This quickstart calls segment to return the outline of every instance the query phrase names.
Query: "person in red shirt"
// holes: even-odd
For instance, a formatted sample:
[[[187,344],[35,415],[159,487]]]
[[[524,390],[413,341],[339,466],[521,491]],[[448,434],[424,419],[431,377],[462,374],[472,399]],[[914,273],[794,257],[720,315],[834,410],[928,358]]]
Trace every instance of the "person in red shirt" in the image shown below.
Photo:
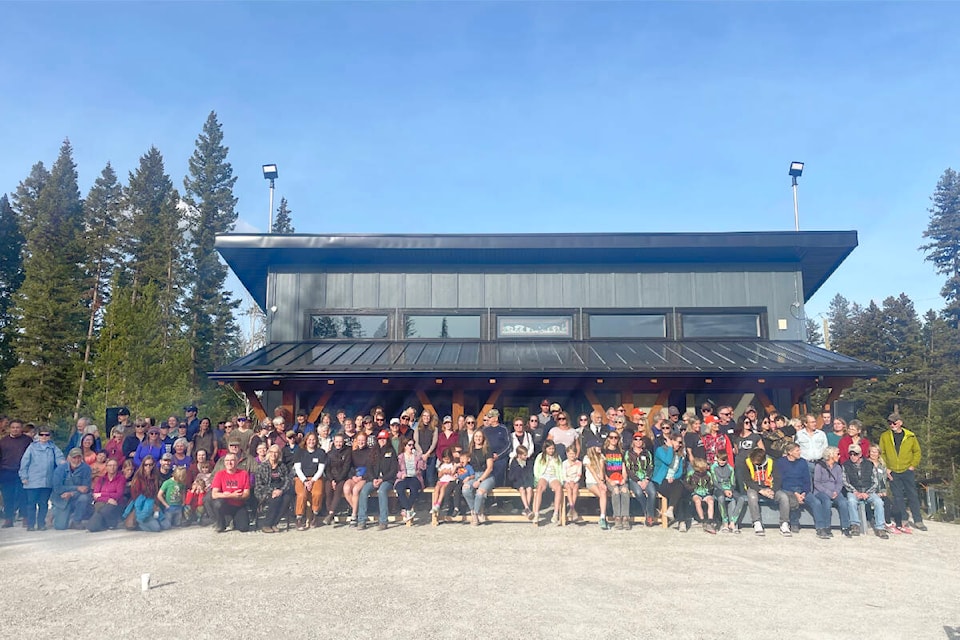
[[[847,427],[847,434],[842,437],[839,442],[838,447],[840,451],[839,458],[841,465],[850,459],[849,452],[849,447],[854,444],[860,445],[862,452],[869,452],[870,448],[870,442],[865,438],[861,437],[862,423],[855,419],[850,421]]]
[[[224,458],[224,468],[215,475],[212,482],[212,491],[211,496],[217,505],[218,522],[216,532],[221,533],[225,531],[228,520],[232,518],[235,531],[245,532],[249,530],[250,516],[246,506],[250,495],[250,474],[246,471],[237,469],[237,456],[233,453],[228,453]]]

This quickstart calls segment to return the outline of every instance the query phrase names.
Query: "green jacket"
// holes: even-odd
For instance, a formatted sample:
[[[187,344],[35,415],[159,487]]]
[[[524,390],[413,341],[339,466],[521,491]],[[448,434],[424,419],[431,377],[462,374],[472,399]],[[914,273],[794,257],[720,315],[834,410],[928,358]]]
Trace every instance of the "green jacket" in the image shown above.
[[[888,430],[881,435],[879,441],[879,446],[882,458],[890,471],[896,473],[901,473],[912,467],[918,466],[921,459],[921,451],[919,443],[914,433],[903,428],[904,437],[898,454],[894,443],[892,430]]]

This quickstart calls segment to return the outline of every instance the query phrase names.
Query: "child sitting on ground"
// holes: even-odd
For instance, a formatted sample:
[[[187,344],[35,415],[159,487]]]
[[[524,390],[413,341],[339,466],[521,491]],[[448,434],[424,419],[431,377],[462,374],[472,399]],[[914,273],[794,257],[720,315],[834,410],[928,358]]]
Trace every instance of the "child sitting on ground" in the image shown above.
[[[580,480],[583,474],[583,463],[577,458],[577,452],[575,447],[569,447],[566,452],[566,460],[562,463],[563,477],[563,491],[568,505],[569,519],[571,522],[581,520],[576,511],[576,504],[579,494],[579,486]]]
[[[507,473],[510,485],[519,491],[523,507],[523,515],[529,519],[533,518],[533,513],[531,509],[533,494],[533,464],[529,459],[529,452],[525,446],[521,445],[516,448],[514,459],[510,463]]]
[[[439,523],[439,512],[450,483],[456,481],[457,468],[453,461],[451,450],[448,448],[443,451],[441,458],[441,463],[438,468],[438,478],[433,495],[433,502],[431,512],[432,525],[436,527]]]
[[[694,458],[692,465],[692,472],[688,477],[685,483],[691,494],[691,499],[698,517],[703,525],[704,531],[712,534],[716,533],[713,521],[714,517],[714,499],[713,495],[714,485],[708,470],[707,461],[701,458]],[[705,502],[707,506],[707,516],[705,520],[703,506]]]

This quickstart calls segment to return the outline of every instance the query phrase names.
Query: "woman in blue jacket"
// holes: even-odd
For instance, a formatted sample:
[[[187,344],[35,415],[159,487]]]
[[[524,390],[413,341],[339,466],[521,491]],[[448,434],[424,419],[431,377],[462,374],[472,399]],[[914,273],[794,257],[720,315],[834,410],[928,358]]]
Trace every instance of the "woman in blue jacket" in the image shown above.
[[[664,444],[656,449],[654,457],[654,470],[651,478],[658,488],[658,493],[667,499],[667,509],[665,513],[668,520],[676,520],[680,522],[679,529],[682,533],[687,530],[688,525],[686,521],[684,505],[686,498],[686,491],[683,483],[684,473],[684,457],[682,451],[682,436],[673,436],[665,430],[664,435]]]
[[[51,440],[52,435],[49,427],[40,427],[37,441],[28,446],[21,460],[19,471],[19,475],[24,488],[24,502],[25,518],[28,531],[46,530],[46,519],[49,501],[52,491],[54,469],[65,462],[65,455]]]

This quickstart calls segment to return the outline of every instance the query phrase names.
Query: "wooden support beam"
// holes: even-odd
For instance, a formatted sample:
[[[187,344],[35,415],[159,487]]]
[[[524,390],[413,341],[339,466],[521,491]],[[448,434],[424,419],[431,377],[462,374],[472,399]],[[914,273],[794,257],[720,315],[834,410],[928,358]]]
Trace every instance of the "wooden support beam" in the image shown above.
[[[776,411],[776,407],[769,398],[763,390],[755,392],[755,396],[756,400],[762,405],[766,413],[769,415],[771,412]]]
[[[854,381],[852,378],[838,378],[834,379],[830,379],[831,389],[824,404],[824,409],[832,409],[833,405],[839,398],[843,391],[852,386]],[[822,422],[822,417],[818,416],[818,424]],[[829,425],[823,425],[825,432]],[[831,417],[833,416],[831,410]]]
[[[331,389],[327,389],[315,403],[308,416],[307,421],[311,423],[316,423],[317,420],[325,407],[333,395],[334,391]]]
[[[285,389],[282,392],[281,408],[283,412],[283,417],[287,425],[292,425],[294,422],[294,417],[296,398],[296,391]]]
[[[633,390],[631,390],[621,392],[620,397],[620,405],[624,406],[626,418],[631,419],[632,413],[634,406],[633,402],[635,396]]]
[[[443,416],[439,416],[434,406],[429,399],[426,394],[422,389],[416,389],[416,395],[422,407],[430,411],[432,415],[436,418],[440,418]]]
[[[592,406],[595,411],[597,411],[605,417],[605,410],[602,405],[598,398],[593,390],[587,388],[584,393],[588,401]]]
[[[463,389],[454,389],[452,397],[452,415],[453,423],[456,425],[460,416],[464,414],[464,393]]]
[[[247,399],[259,423],[266,419],[267,414],[260,400],[252,389],[244,388],[238,383],[233,383],[233,388],[239,393],[243,393]]]
[[[660,391],[649,413],[646,417],[647,425],[649,426],[654,416],[658,416],[669,399],[670,389],[666,389]]]
[[[496,403],[498,402],[503,390],[500,388],[495,388],[491,393],[486,402],[481,408],[479,417],[485,416],[490,409],[494,408]]]

